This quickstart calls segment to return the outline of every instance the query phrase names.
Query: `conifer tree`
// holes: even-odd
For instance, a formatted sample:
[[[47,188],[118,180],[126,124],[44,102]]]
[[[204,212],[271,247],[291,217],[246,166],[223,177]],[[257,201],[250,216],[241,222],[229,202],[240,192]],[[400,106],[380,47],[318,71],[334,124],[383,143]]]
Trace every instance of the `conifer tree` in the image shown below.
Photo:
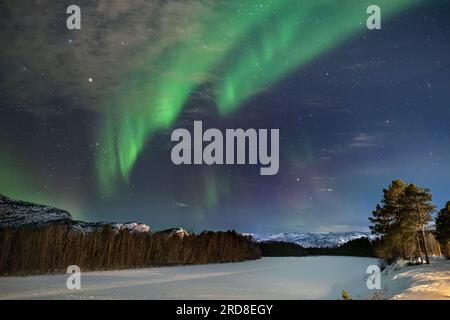
[[[429,255],[425,232],[425,228],[432,219],[431,213],[435,210],[435,206],[431,203],[432,197],[430,190],[425,188],[420,188],[413,184],[407,184],[401,180],[394,180],[387,189],[383,189],[383,195],[382,204],[377,206],[373,212],[373,216],[369,219],[372,223],[371,229],[374,234],[381,236],[382,240],[379,248],[390,258],[394,258],[400,254],[405,258],[409,258],[408,248],[416,247],[418,250],[418,255],[422,257],[422,245],[425,253],[427,263],[429,263]]]
[[[445,251],[447,256],[450,257],[450,244],[449,246],[450,240],[450,201],[448,201],[443,209],[440,210],[436,218],[436,237],[439,242],[442,246]]]
[[[425,232],[426,227],[432,219],[432,214],[435,210],[435,207],[432,203],[432,196],[430,190],[425,188],[420,188],[413,184],[407,186],[399,200],[400,209],[398,219],[400,228],[397,230],[400,234],[401,239],[405,241],[410,241],[415,238],[416,238],[419,250],[420,251],[421,244],[420,237],[422,238],[422,242],[427,264],[430,264],[428,249]]]
[[[384,250],[390,252],[401,251],[405,259],[406,257],[406,253],[404,247],[404,241],[402,241],[399,231],[401,228],[401,224],[399,220],[401,205],[399,201],[403,194],[407,186],[407,184],[401,180],[394,180],[387,189],[383,189],[383,194],[382,205],[377,205],[376,209],[372,212],[373,216],[368,219],[372,222],[371,230],[373,234],[383,237],[383,242],[382,246]]]
[[[384,235],[388,233],[392,226],[396,222],[396,218],[400,209],[399,200],[407,186],[406,183],[401,180],[394,180],[387,189],[383,189],[383,193],[382,206],[377,205],[376,209],[373,213],[373,217],[368,219],[374,224],[371,227],[372,232],[379,235]]]

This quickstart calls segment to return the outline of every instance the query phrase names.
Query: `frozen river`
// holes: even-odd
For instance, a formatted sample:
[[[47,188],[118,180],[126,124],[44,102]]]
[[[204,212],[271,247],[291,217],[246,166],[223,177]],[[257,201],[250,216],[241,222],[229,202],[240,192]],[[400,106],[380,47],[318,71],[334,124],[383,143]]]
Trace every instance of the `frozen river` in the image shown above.
[[[154,268],[81,273],[81,290],[70,290],[66,288],[66,281],[69,275],[56,275],[17,277],[0,277],[0,299],[330,299],[334,300],[340,297],[342,290],[348,291],[353,298],[364,298],[371,294],[366,285],[366,270],[369,265],[377,264],[377,259],[368,258],[319,256],[321,257],[299,257],[263,258],[259,260],[239,263],[219,264]]]

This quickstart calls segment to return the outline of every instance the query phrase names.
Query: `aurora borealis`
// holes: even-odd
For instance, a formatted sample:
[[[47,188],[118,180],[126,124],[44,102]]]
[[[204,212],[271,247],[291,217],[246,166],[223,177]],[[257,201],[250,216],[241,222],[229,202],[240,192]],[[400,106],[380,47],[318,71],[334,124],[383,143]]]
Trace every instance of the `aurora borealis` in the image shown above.
[[[263,0],[224,1],[178,0],[152,1],[88,0],[78,1],[82,11],[82,30],[69,31],[65,27],[65,7],[71,2],[25,1],[20,3],[0,1],[1,42],[6,45],[0,55],[0,193],[71,210],[76,218],[92,220],[139,220],[157,229],[180,225],[195,229],[234,229],[253,232],[305,231],[330,231],[366,229],[371,208],[379,201],[381,188],[394,178],[410,180],[431,188],[438,206],[448,200],[450,165],[449,94],[450,43],[449,3],[419,0],[341,1],[325,0],[309,1]],[[174,166],[170,160],[170,133],[175,128],[192,126],[193,120],[202,120],[208,128],[280,128],[280,170],[278,176],[262,177],[251,166]],[[371,4],[380,5],[382,12],[382,30],[368,30],[366,8]]]
[[[112,111],[107,111],[105,128],[101,138],[102,144],[98,162],[100,188],[107,193],[112,192],[120,177],[126,182],[136,160],[151,134],[159,130],[170,128],[177,118],[193,91],[204,83],[211,83],[212,96],[221,114],[226,114],[236,109],[247,99],[277,82],[280,78],[342,42],[355,32],[365,27],[365,9],[370,5],[370,1],[347,1],[340,4],[338,10],[336,1],[298,1],[278,0],[252,1],[214,2],[207,7],[213,14],[187,16],[185,23],[181,27],[191,31],[195,35],[181,39],[166,47],[158,54],[143,57],[138,69],[130,71],[126,78],[131,84],[125,83],[118,96],[110,102]],[[404,8],[419,2],[408,0],[380,1],[385,18]],[[318,17],[322,26],[316,26]]]

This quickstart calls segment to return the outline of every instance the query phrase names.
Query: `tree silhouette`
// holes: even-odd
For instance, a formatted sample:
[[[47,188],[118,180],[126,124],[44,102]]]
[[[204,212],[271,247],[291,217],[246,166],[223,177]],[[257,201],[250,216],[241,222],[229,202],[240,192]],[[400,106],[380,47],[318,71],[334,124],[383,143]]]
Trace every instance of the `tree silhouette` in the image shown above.
[[[443,209],[440,210],[436,218],[436,237],[439,242],[442,246],[445,252],[445,255],[450,258],[450,244],[449,246],[450,238],[450,201],[448,201]]]
[[[432,199],[431,190],[424,188],[419,188],[414,184],[410,184],[405,190],[399,200],[400,206],[401,208],[399,213],[401,225],[401,230],[402,238],[410,240],[416,238],[419,250],[419,255],[421,255],[421,243],[420,239],[417,235],[421,236],[427,264],[430,264],[428,247],[425,232],[425,228],[432,219],[432,214],[436,208],[432,203]]]
[[[394,180],[387,189],[383,189],[383,197],[381,205],[377,205],[369,219],[372,223],[371,229],[372,233],[381,237],[381,241],[377,248],[383,258],[390,260],[402,255],[405,259],[411,259],[411,251],[416,249],[418,257],[422,258],[422,246],[425,253],[426,263],[430,264],[426,232],[426,227],[432,219],[432,212],[436,209],[432,202],[432,196],[429,189],[417,187],[415,184],[407,184],[401,180]]]
[[[383,237],[383,240],[378,247],[383,251],[388,252],[395,257],[396,251],[401,251],[403,258],[407,256],[405,247],[406,239],[402,239],[400,213],[401,207],[400,200],[407,186],[407,184],[401,180],[395,180],[385,189],[383,189],[383,198],[381,202],[383,204],[378,204],[372,213],[373,217],[368,218],[373,223],[370,227],[373,234]]]

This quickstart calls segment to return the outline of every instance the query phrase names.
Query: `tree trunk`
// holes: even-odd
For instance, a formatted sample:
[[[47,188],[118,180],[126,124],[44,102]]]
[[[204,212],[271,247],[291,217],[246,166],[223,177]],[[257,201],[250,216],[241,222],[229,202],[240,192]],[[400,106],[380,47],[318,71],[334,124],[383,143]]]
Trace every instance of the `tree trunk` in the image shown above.
[[[421,231],[424,244],[424,248],[426,260],[426,264],[430,264],[430,261],[429,256],[427,243],[426,238],[425,231],[422,227]]]
[[[402,243],[402,254],[404,259],[406,260],[407,258],[405,245],[406,244]]]
[[[419,236],[418,238],[416,234],[417,249],[419,258],[420,258],[421,263],[423,263],[422,255],[421,244],[420,246],[420,241]]]
[[[441,247],[439,242],[436,243],[437,247],[437,250],[438,256],[442,256],[442,252]]]

